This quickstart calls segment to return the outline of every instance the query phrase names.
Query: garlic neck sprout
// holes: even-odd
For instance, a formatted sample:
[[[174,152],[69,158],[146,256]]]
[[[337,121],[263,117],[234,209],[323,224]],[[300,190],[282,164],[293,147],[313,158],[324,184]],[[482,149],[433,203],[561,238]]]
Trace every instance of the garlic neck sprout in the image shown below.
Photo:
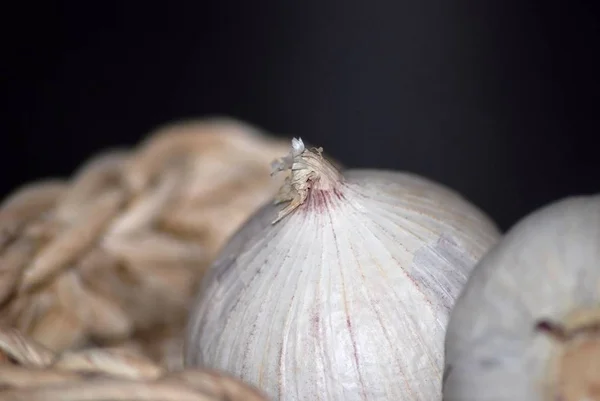
[[[322,156],[321,149],[305,149],[301,140],[294,140],[289,155],[275,162],[274,171],[290,170],[290,174],[274,203],[265,205],[231,239],[209,271],[190,316],[186,342],[186,362],[188,366],[206,366],[225,371],[263,390],[275,400],[325,400],[329,401],[388,400],[432,401],[440,398],[443,364],[443,339],[450,310],[476,261],[500,238],[497,228],[481,211],[450,189],[421,177],[407,173],[375,170],[349,170],[341,172]]]
[[[275,204],[289,202],[287,206],[279,212],[277,218],[273,221],[273,225],[292,212],[306,201],[310,190],[340,196],[339,188],[343,182],[343,177],[334,166],[325,159],[322,155],[322,148],[318,148],[313,151],[307,152],[301,139],[294,138],[292,142],[292,150],[288,156],[272,163],[273,174],[280,171],[291,170],[291,175],[287,178],[285,183],[277,195]]]

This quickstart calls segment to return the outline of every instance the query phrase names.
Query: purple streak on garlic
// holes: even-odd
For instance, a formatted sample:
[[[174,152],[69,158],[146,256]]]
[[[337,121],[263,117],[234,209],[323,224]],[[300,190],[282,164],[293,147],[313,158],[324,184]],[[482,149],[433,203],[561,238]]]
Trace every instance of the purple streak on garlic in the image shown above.
[[[229,242],[205,279],[189,321],[186,350],[187,366],[203,365],[226,371],[262,389],[275,400],[345,401],[364,400],[407,400],[432,401],[440,398],[443,363],[443,339],[450,310],[475,263],[499,238],[498,229],[484,214],[453,191],[426,179],[405,173],[370,170],[351,170],[341,173],[322,156],[320,149],[306,150],[301,140],[294,140],[290,155],[272,164],[275,171],[292,170],[274,204],[265,205]]]
[[[594,401],[600,399],[600,195],[573,197],[556,202],[532,213],[515,225],[497,245],[477,265],[457,301],[449,323],[445,343],[444,401]]]

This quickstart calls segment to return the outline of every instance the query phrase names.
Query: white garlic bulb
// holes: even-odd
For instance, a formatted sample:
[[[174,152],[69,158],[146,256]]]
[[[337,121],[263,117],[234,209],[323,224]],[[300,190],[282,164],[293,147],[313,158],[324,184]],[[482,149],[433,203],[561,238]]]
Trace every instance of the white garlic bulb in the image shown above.
[[[529,215],[511,229],[498,245],[486,255],[476,267],[455,306],[447,330],[443,397],[444,401],[589,401],[600,400],[600,196],[583,196],[565,199],[547,206]]]
[[[321,155],[321,149],[307,150],[301,140],[294,140],[291,153],[274,165],[276,170],[292,170],[277,199],[286,207],[266,205],[233,237],[209,272],[189,321],[186,350],[187,366],[207,366],[228,372],[262,389],[275,400],[330,400],[334,401],[373,400],[406,400],[433,401],[441,398],[444,334],[450,310],[476,261],[500,238],[497,228],[482,212],[451,190],[418,176],[403,173],[368,170],[350,170],[342,174]]]

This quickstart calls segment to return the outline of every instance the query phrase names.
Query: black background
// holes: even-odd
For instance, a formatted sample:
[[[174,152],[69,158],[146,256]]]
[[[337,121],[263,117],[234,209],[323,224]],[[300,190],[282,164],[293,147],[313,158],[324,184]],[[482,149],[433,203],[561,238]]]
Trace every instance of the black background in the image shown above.
[[[417,172],[456,188],[485,210],[504,228],[535,208],[566,195],[597,192],[600,188],[598,81],[598,7],[593,2],[467,1],[426,1],[282,0],[206,2],[201,0],[182,3],[124,2],[47,2],[2,12],[8,31],[2,59],[3,79],[7,84],[2,120],[0,192],[4,196],[21,184],[44,177],[70,175],[83,161],[104,148],[137,143],[154,127],[175,119],[216,115],[233,116],[282,135],[295,135],[321,146],[348,166],[402,169]]]

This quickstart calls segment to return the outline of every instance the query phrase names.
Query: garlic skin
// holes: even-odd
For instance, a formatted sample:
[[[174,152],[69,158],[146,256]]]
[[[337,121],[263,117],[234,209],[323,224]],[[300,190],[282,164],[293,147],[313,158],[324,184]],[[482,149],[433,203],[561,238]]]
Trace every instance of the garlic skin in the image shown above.
[[[443,362],[443,340],[450,310],[475,263],[499,238],[500,234],[489,218],[455,192],[431,181],[411,174],[371,170],[349,170],[342,174],[321,156],[320,150],[305,150],[301,141],[295,141],[290,155],[274,164],[276,170],[291,169],[291,174],[277,198],[278,205],[268,204],[256,213],[229,242],[206,276],[188,322],[185,357],[187,366],[205,366],[225,371],[263,390],[274,400],[329,400],[342,401],[365,400],[406,400],[432,401],[440,399]]]
[[[446,336],[443,401],[540,401],[544,400],[589,401],[600,399],[600,280],[600,196],[581,196],[564,199],[537,210],[517,223],[495,248],[487,254],[475,268],[452,313]]]

